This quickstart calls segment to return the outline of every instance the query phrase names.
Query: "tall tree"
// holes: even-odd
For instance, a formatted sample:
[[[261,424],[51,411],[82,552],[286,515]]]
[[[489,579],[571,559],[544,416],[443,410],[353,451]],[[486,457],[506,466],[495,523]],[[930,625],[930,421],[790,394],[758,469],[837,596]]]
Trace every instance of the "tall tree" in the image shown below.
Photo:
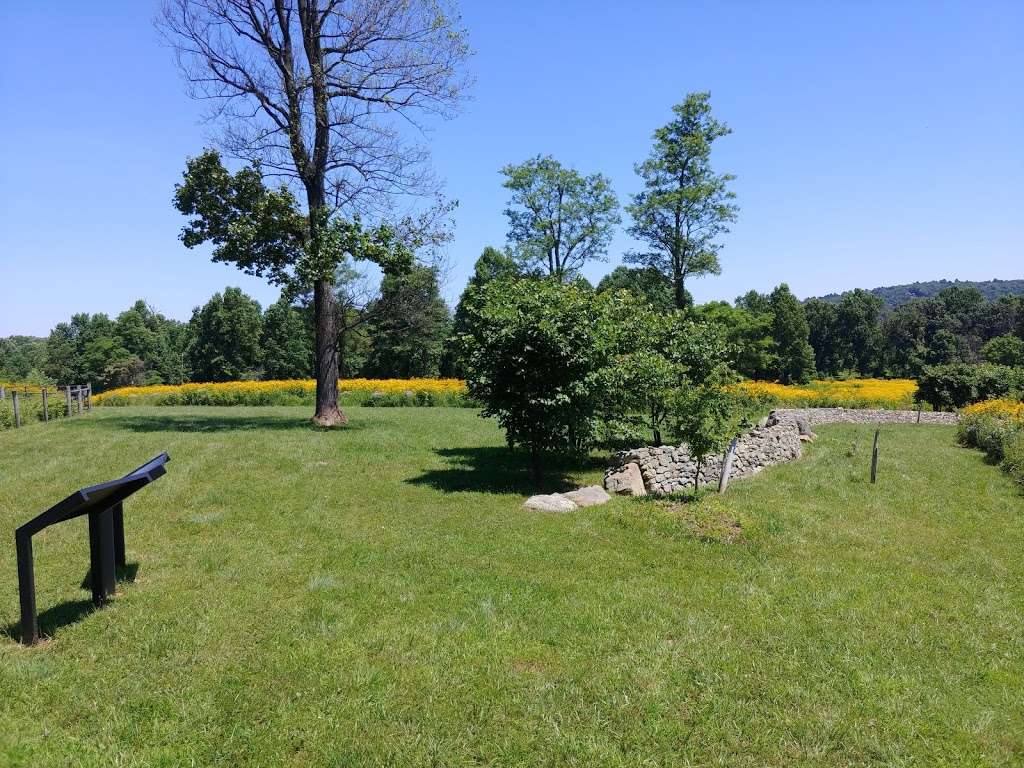
[[[775,346],[777,377],[782,384],[806,383],[814,373],[814,353],[809,342],[809,328],[803,308],[799,301],[791,292],[785,282],[776,288],[769,297],[772,313],[772,334]]]
[[[509,207],[504,211],[509,221],[508,240],[513,253],[526,270],[535,270],[566,282],[575,276],[587,261],[604,259],[607,247],[620,220],[618,202],[606,177],[599,173],[585,176],[573,169],[564,167],[552,157],[539,155],[521,164],[504,166],[502,173],[506,178],[504,186],[512,192]]]
[[[307,321],[307,315],[300,309],[294,306],[287,296],[282,296],[278,301],[268,307],[263,317],[261,341],[262,368],[264,377],[268,379],[307,379],[313,370],[313,335]]]
[[[436,377],[439,372],[444,342],[450,328],[450,313],[440,294],[436,270],[423,266],[416,266],[407,273],[386,276],[382,283],[379,301],[383,306],[379,309],[372,305],[368,310],[373,318],[369,334],[370,351],[366,372],[371,377],[389,378]]]
[[[227,287],[223,293],[217,293],[201,308],[197,307],[190,322],[194,338],[189,355],[194,380],[204,382],[259,379],[262,354],[260,344],[262,329],[262,313],[258,303],[236,287]]]
[[[441,373],[445,376],[464,378],[467,373],[465,362],[460,346],[457,342],[460,335],[472,332],[470,307],[478,298],[484,286],[495,280],[503,278],[516,278],[522,275],[521,265],[517,260],[506,252],[487,245],[474,265],[474,269],[460,298],[454,313],[451,333],[446,341]]]
[[[380,216],[398,195],[437,192],[425,167],[426,149],[407,140],[415,131],[398,131],[398,120],[421,128],[425,116],[452,114],[462,97],[464,82],[458,71],[470,52],[455,9],[443,0],[170,0],[165,3],[160,26],[176,49],[180,66],[196,97],[213,100],[211,117],[224,124],[223,150],[251,164],[245,177],[232,176],[210,158],[184,186],[178,207],[196,219],[184,238],[187,245],[211,239],[217,247],[215,257],[282,283],[290,279],[313,287],[316,334],[315,351],[317,384],[315,422],[328,427],[346,421],[337,404],[338,349],[337,312],[332,291],[335,268],[344,257],[383,259],[393,242],[387,230],[368,237],[357,218]],[[302,205],[285,190],[269,191],[262,182],[265,176],[283,179],[304,193]]]
[[[710,160],[712,144],[732,131],[711,115],[710,93],[690,93],[683,103],[672,107],[676,118],[654,132],[654,146],[647,160],[635,167],[645,189],[634,196],[626,209],[634,221],[628,230],[632,236],[648,245],[649,251],[628,253],[625,261],[656,268],[672,281],[676,306],[681,309],[688,305],[685,284],[687,277],[721,273],[718,255],[722,247],[717,238],[728,231],[728,224],[736,218],[738,207],[732,202],[736,195],[727,188],[734,175],[714,173]]]
[[[659,312],[670,312],[675,306],[673,287],[671,281],[658,270],[650,267],[636,267],[618,266],[601,280],[596,288],[598,292],[610,290],[627,290],[633,295]]]

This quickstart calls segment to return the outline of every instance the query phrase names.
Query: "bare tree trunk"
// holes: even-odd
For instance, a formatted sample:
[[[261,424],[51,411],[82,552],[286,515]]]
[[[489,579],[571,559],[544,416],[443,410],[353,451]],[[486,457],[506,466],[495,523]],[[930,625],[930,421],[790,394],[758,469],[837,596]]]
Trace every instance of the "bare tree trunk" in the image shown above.
[[[328,427],[347,424],[347,418],[338,405],[338,383],[339,367],[337,321],[331,282],[327,280],[316,280],[314,287],[314,308],[316,331],[316,409],[313,420],[317,425]]]

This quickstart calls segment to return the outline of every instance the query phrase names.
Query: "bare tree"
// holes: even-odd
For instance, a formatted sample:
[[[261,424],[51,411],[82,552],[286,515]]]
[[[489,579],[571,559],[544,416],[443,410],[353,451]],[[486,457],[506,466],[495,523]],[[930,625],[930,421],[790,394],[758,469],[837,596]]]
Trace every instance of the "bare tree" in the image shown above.
[[[193,96],[211,102],[207,117],[222,128],[218,141],[223,151],[253,165],[263,177],[275,177],[305,192],[306,235],[301,240],[302,275],[312,283],[316,322],[317,424],[334,425],[346,421],[337,404],[338,338],[333,282],[335,268],[345,256],[329,235],[331,223],[339,218],[378,221],[390,215],[396,196],[434,194],[438,189],[427,165],[428,154],[420,139],[430,117],[451,117],[462,99],[467,82],[459,70],[470,54],[456,9],[445,0],[167,0],[157,24],[176,51],[179,64]]]

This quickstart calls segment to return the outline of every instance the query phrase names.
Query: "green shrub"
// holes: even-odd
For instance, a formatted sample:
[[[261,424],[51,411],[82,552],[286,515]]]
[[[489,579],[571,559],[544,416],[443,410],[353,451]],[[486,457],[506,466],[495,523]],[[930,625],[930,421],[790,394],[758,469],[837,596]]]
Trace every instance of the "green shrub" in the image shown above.
[[[1003,448],[1003,455],[1002,466],[1018,484],[1024,485],[1024,430],[1019,429],[1007,436]]]
[[[987,364],[975,365],[963,363],[927,367],[918,380],[917,400],[929,404],[936,410],[949,410],[985,400],[1010,396],[1024,388],[1024,369],[1000,365]]]

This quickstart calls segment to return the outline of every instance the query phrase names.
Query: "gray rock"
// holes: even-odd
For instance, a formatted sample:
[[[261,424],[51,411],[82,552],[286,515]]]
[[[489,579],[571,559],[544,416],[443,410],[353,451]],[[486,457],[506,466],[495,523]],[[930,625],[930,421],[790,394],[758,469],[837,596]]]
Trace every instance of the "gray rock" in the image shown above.
[[[604,480],[605,489],[612,494],[638,496],[646,495],[647,491],[638,465],[634,461],[626,464],[619,469],[610,471],[606,476]]]
[[[566,512],[571,511],[577,508],[576,503],[561,494],[556,493],[548,495],[536,495],[531,497],[524,502],[523,507],[527,509],[550,512]]]
[[[560,495],[568,499],[574,503],[579,507],[587,507],[606,503],[612,497],[600,486],[594,485],[577,489]]]

